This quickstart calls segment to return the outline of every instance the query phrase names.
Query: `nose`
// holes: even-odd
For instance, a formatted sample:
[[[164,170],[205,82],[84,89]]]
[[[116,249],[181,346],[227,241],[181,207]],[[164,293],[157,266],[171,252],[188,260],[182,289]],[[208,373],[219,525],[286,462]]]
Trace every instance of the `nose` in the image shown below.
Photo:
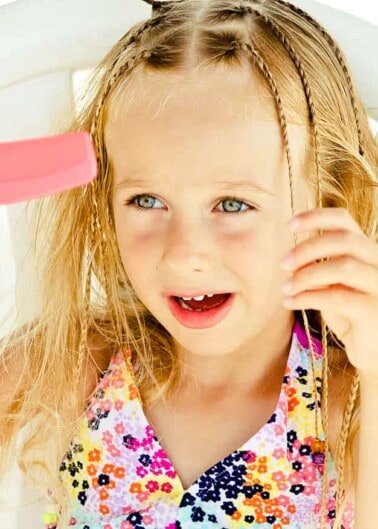
[[[193,271],[205,271],[209,269],[217,256],[216,249],[216,237],[210,226],[202,218],[194,219],[191,215],[191,219],[177,218],[172,218],[166,237],[165,250],[162,259],[166,268],[177,277],[186,277]]]

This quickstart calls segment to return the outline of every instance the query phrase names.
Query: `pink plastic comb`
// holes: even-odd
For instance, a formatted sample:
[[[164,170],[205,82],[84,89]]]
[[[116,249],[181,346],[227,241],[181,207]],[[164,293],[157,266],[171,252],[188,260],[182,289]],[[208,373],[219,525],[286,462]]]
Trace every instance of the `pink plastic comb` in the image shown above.
[[[8,204],[30,200],[81,186],[89,183],[97,177],[97,162],[95,152],[89,132],[73,132],[64,134],[12,142],[0,143],[0,204]]]

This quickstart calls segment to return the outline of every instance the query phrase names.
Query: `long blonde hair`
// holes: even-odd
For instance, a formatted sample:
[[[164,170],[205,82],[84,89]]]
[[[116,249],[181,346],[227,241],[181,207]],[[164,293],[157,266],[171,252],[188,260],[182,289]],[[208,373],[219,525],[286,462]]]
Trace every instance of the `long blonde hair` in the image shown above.
[[[323,207],[345,207],[367,235],[376,241],[378,146],[373,137],[366,111],[356,90],[345,57],[329,34],[304,11],[282,0],[178,0],[161,5],[148,20],[135,24],[114,46],[94,70],[83,92],[80,111],[60,132],[90,130],[97,153],[98,176],[94,184],[35,201],[33,224],[42,309],[38,317],[10,333],[1,341],[2,370],[17,369],[17,384],[6,397],[6,416],[2,417],[0,476],[4,475],[14,457],[17,436],[24,425],[32,421],[34,426],[20,448],[18,464],[27,477],[44,492],[49,488],[61,513],[60,524],[65,528],[68,520],[67,497],[58,477],[58,468],[82,416],[86,397],[80,389],[87,379],[86,367],[89,359],[99,374],[111,355],[121,348],[131,349],[136,366],[137,383],[145,405],[173,391],[180,376],[181,366],[174,352],[172,337],[137,297],[124,270],[116,239],[111,199],[112,173],[104,139],[104,127],[110,102],[128,95],[126,82],[137,71],[178,71],[184,67],[221,68],[224,74],[238,68],[252,67],[261,88],[273,99],[281,127],[291,176],[291,160],[287,128],[287,121],[306,124],[311,132],[307,159],[315,165],[317,181],[310,170],[306,176],[318,193],[318,199]],[[337,453],[340,490],[347,490],[354,480],[351,464],[351,445],[358,429],[359,403],[358,378],[354,377],[349,391]],[[328,348],[340,352],[339,356],[330,355],[325,374],[348,364],[343,346],[331,332],[326,333],[319,311],[307,311],[311,326],[321,334],[328,361]],[[325,383],[324,404],[327,408],[327,387]]]

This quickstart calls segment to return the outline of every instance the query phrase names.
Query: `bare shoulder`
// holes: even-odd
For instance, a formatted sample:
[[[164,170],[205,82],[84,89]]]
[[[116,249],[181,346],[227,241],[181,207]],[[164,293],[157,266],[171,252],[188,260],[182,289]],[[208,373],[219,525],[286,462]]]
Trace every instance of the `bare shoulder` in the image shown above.
[[[5,415],[6,411],[16,394],[20,377],[15,377],[15,373],[21,374],[25,369],[23,357],[14,354],[9,350],[5,350],[4,354],[0,356],[0,417]],[[85,375],[82,389],[79,388],[79,398],[87,401],[93,393],[98,383],[99,378],[101,374],[108,366],[114,349],[104,345],[100,346],[91,340],[88,345],[90,353],[85,360],[84,371]]]

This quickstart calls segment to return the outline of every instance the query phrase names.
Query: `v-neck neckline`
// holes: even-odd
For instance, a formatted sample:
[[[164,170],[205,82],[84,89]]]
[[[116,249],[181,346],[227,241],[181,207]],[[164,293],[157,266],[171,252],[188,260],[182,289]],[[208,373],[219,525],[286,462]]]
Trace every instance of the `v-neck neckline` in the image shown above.
[[[175,475],[174,479],[182,494],[189,493],[204,477],[213,480],[212,476],[223,463],[237,454],[252,450],[271,423],[272,417],[278,416],[281,408],[284,412],[284,420],[286,429],[287,415],[287,409],[286,388],[290,383],[290,367],[294,360],[294,355],[298,348],[298,342],[301,342],[300,335],[302,331],[300,324],[296,318],[292,329],[291,342],[279,395],[273,412],[264,424],[238,448],[237,448],[209,467],[194,480],[189,486],[185,487],[169,455],[160,442],[154,428],[148,420],[143,408],[141,396],[135,382],[134,369],[129,356],[125,356],[126,361],[123,364],[129,375],[135,387],[137,398],[138,412],[141,418],[141,422],[144,429],[149,428],[152,433],[155,445],[169,465],[171,470]],[[305,337],[302,333],[301,338]]]

